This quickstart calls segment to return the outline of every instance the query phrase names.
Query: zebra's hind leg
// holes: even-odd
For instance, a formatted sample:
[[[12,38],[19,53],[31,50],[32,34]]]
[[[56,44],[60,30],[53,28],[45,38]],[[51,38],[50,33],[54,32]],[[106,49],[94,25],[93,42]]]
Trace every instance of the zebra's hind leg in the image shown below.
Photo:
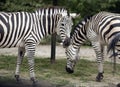
[[[103,75],[104,71],[103,73],[103,63],[102,62],[98,62],[98,75],[96,76],[96,80],[97,82],[101,82],[101,80],[102,80],[104,76]]]
[[[100,81],[102,80],[104,76],[103,77],[103,73],[98,73],[97,78],[96,76],[96,81],[98,82],[102,82]]]
[[[20,47],[19,45],[18,50],[18,52],[17,63],[16,67],[15,76],[17,82],[20,82],[20,78],[19,74],[20,70],[20,66],[22,62],[25,52],[25,47]]]
[[[104,77],[103,74],[103,64],[104,54],[103,50],[104,52],[104,46],[102,45],[98,42],[93,42],[92,44],[96,54],[98,65],[98,75],[96,77],[96,81],[100,82],[103,78]]]
[[[35,77],[34,66],[34,60],[35,48],[36,44],[30,43],[27,44],[26,42],[27,57],[29,66],[30,75],[30,79],[33,83],[33,85],[37,85],[36,84],[37,81]]]

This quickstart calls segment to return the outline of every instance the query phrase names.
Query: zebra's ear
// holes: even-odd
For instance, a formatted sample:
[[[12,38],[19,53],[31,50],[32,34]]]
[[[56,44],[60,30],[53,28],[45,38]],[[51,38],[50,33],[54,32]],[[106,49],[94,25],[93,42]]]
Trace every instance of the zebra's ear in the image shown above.
[[[69,14],[65,12],[64,13],[63,11],[62,16],[67,16]]]
[[[80,14],[74,13],[70,13],[70,15],[72,18],[76,18],[76,17],[80,16]]]

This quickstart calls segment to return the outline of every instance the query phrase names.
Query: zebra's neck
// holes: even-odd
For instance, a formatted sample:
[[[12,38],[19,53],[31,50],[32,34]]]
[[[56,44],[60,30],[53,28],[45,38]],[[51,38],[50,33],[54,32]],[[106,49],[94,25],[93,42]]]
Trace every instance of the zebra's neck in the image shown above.
[[[75,26],[73,35],[72,36],[72,43],[75,48],[79,48],[80,45],[82,45],[87,39],[87,33],[88,25],[90,20],[89,19],[85,19],[81,21]],[[79,46],[78,46],[78,45],[79,45]]]
[[[36,20],[35,29],[34,30],[39,32],[40,33],[36,35],[40,35],[37,37],[41,37],[39,39],[43,38],[45,36],[50,34],[50,35],[55,32],[57,31],[56,28],[58,24],[58,22],[60,18],[61,17],[57,14],[66,15],[67,15],[67,10],[65,8],[55,7],[51,7],[47,8],[41,8],[35,11],[35,14],[37,19]]]
[[[40,15],[36,14],[33,14],[33,16],[35,16],[33,21],[34,23],[33,27],[34,27],[32,31],[32,34],[35,34],[32,36],[37,36],[35,37],[36,41],[39,41],[44,37],[48,35],[50,35],[54,33],[55,31],[56,33],[56,29],[59,19],[61,18],[59,16],[55,14],[51,15],[41,14],[43,15],[39,14]]]

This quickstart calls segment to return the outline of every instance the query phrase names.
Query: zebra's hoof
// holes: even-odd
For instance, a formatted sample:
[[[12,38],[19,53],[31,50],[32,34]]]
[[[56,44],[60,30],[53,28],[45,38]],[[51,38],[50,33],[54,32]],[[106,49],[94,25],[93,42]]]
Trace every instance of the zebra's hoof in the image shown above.
[[[33,83],[33,87],[36,87],[37,85],[37,80],[33,77],[32,76],[31,80]]]
[[[102,82],[100,81],[102,80],[104,76],[103,77],[103,73],[98,73],[97,78],[96,76],[96,81],[98,82]]]
[[[72,73],[75,71],[66,66],[66,71],[71,74]]]
[[[19,83],[21,82],[20,77],[19,75],[15,75],[16,82]]]
[[[116,87],[120,87],[120,83],[118,83]]]

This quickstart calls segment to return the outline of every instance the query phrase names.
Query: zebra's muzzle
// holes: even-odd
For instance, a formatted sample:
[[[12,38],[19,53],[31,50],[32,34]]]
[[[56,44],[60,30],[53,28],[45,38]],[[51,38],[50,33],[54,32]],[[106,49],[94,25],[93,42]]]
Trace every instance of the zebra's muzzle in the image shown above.
[[[71,74],[72,73],[75,71],[70,68],[66,66],[66,71]]]
[[[70,44],[70,38],[66,38],[63,42],[63,48],[65,48],[69,46]]]

